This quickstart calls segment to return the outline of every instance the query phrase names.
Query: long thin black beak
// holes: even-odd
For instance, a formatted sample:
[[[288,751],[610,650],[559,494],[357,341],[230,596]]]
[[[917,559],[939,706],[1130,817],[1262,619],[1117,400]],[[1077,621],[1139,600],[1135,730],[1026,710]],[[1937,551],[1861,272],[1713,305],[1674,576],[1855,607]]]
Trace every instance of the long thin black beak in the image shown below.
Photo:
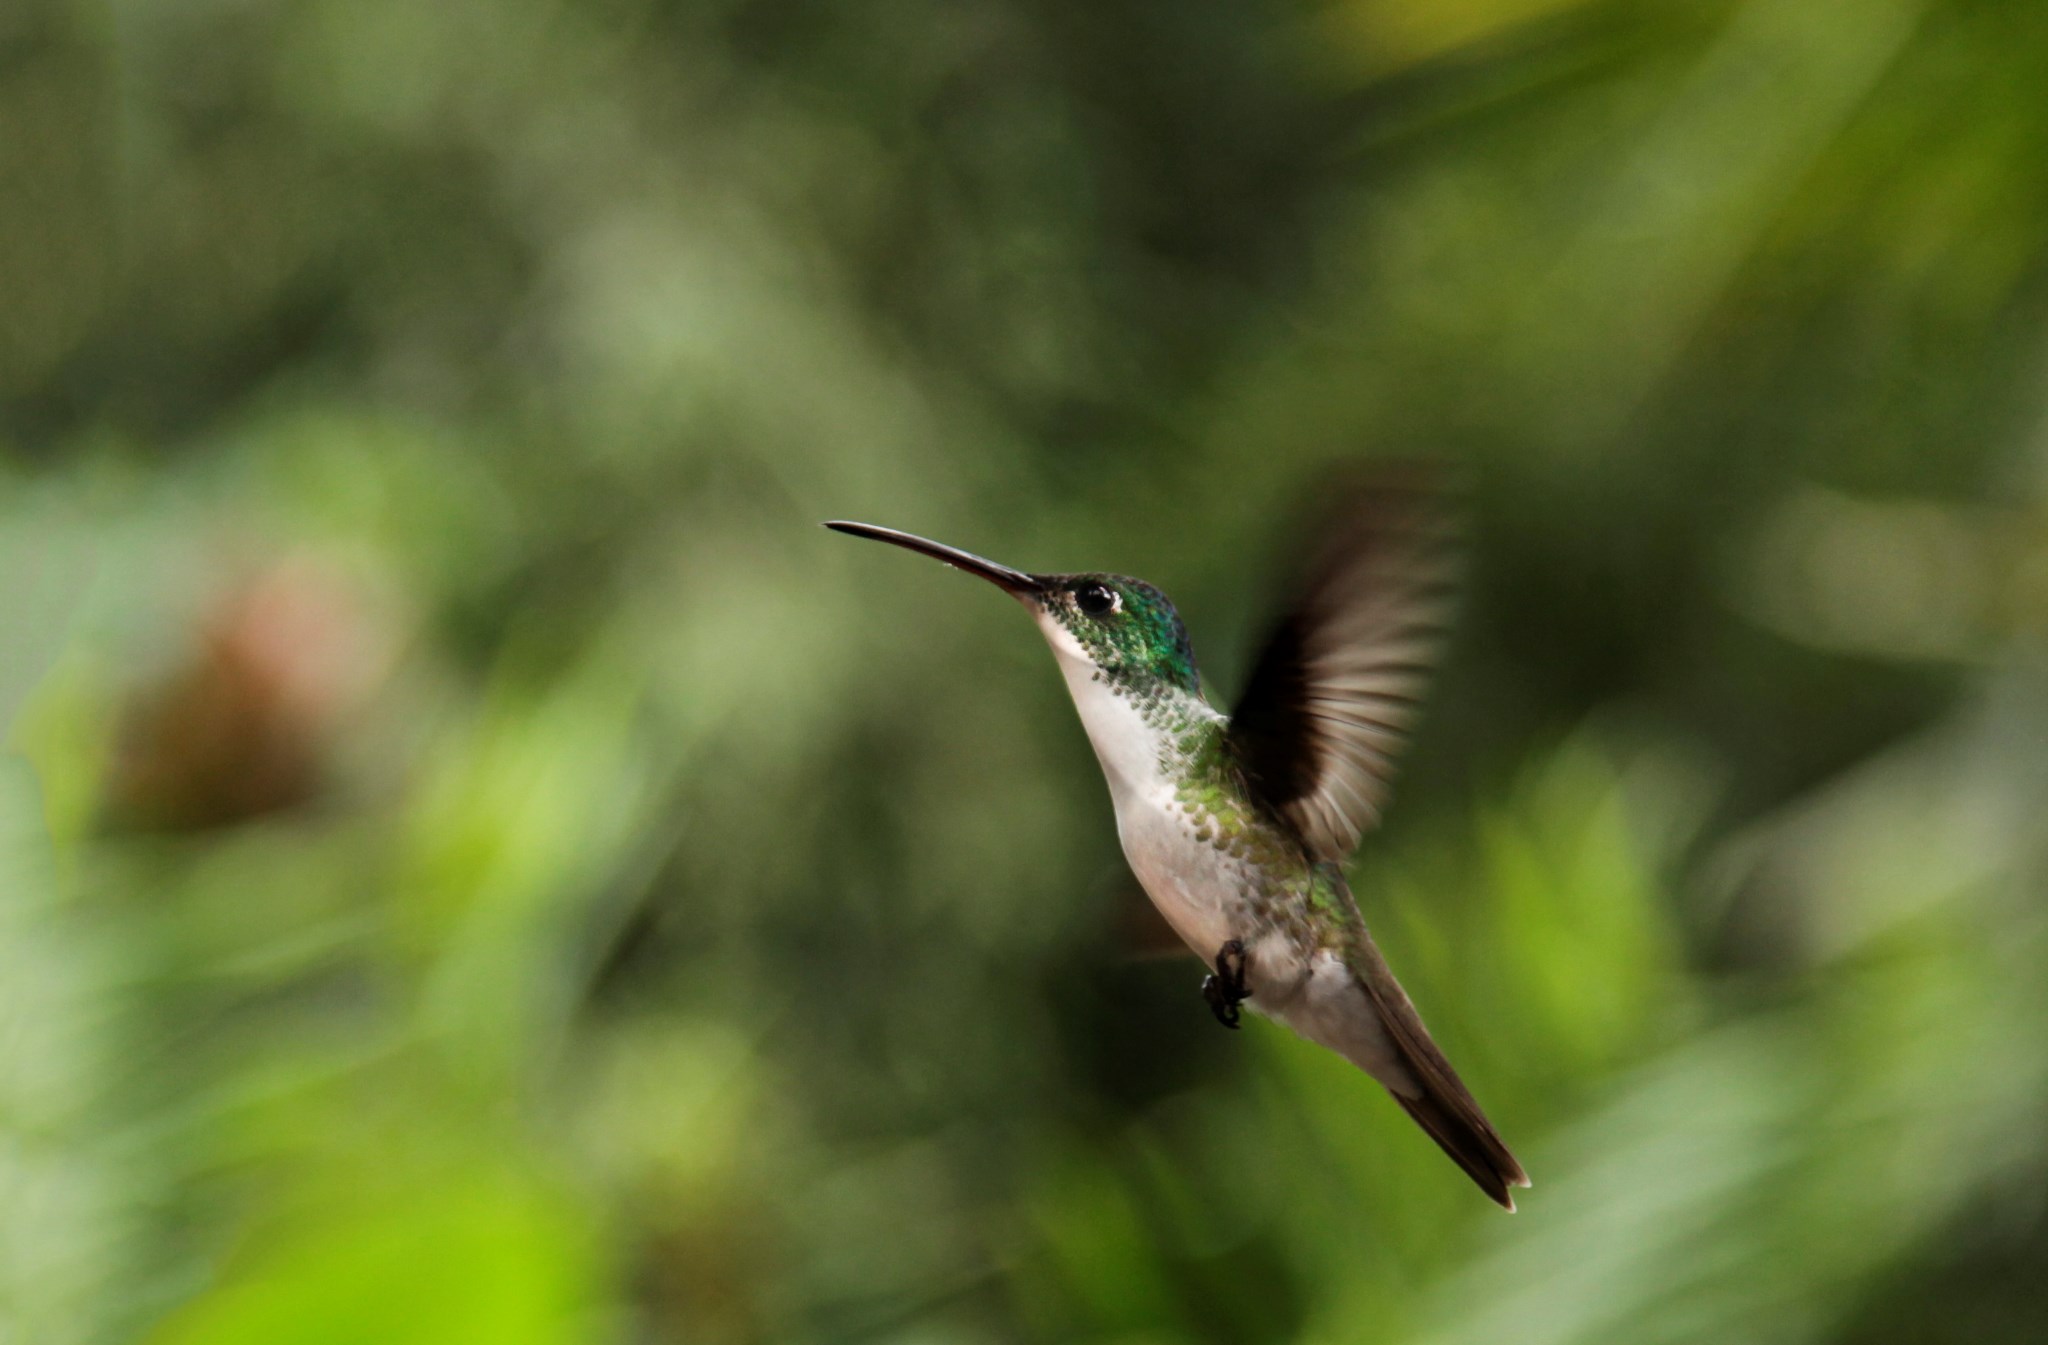
[[[1037,577],[990,561],[967,552],[907,533],[874,525],[848,521],[830,521],[823,525],[832,530],[893,544],[939,560],[958,569],[985,579],[1020,598],[1033,597],[1042,592],[1043,584]]]

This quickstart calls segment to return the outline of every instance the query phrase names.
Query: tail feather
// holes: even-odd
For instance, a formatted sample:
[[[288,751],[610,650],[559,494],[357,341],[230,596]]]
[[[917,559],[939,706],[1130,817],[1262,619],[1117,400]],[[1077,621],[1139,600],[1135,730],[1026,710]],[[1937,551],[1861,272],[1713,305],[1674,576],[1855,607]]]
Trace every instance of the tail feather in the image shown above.
[[[1381,1024],[1415,1082],[1417,1091],[1411,1095],[1389,1084],[1389,1090],[1412,1119],[1496,1202],[1511,1212],[1516,1208],[1509,1188],[1530,1186],[1529,1179],[1429,1034],[1413,1006],[1362,925],[1356,929],[1356,941],[1346,960],[1370,999]]]
[[[1489,1197],[1511,1214],[1517,1209],[1509,1186],[1528,1186],[1528,1179],[1495,1136],[1490,1144],[1482,1133],[1448,1110],[1437,1099],[1427,1094],[1413,1098],[1391,1093],[1400,1106]]]

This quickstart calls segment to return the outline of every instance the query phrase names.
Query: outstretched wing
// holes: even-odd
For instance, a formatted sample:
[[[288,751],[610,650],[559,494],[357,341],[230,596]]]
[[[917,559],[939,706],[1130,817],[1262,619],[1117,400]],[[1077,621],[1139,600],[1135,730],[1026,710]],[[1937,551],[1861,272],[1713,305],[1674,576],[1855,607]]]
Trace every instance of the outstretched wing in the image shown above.
[[[1268,639],[1231,717],[1229,739],[1253,788],[1302,834],[1316,859],[1342,863],[1379,819],[1409,727],[1413,722],[1443,638],[1455,575],[1454,518],[1443,494],[1419,470],[1341,490],[1291,604]]]

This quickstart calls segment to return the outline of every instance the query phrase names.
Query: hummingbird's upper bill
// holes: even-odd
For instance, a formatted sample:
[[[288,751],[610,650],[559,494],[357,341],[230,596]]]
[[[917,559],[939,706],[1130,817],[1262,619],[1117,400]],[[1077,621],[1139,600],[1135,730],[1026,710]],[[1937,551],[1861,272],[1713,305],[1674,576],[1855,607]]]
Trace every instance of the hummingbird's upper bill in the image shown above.
[[[988,580],[1020,599],[1035,598],[1044,591],[1045,583],[1039,577],[1001,565],[970,553],[911,534],[875,525],[849,521],[829,521],[824,524],[827,528],[852,535],[885,542],[934,558],[963,571]]]

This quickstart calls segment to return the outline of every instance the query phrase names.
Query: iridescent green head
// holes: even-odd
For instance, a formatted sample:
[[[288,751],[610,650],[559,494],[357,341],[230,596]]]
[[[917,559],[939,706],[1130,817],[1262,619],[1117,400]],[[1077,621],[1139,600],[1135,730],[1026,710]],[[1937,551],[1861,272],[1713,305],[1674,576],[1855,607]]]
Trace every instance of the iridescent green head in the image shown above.
[[[1040,576],[1044,587],[1038,599],[1043,611],[1079,645],[1084,655],[1113,681],[1159,682],[1194,694],[1198,688],[1198,674],[1187,632],[1173,605],[1156,587],[1133,578],[1106,574]]]
[[[927,555],[994,583],[1022,601],[1052,627],[1071,639],[1076,650],[1114,684],[1151,688],[1165,686],[1198,695],[1199,679],[1186,630],[1171,602],[1154,586],[1128,577],[1100,573],[1033,575],[922,538],[873,525],[836,521],[825,524],[831,529],[886,542]]]

